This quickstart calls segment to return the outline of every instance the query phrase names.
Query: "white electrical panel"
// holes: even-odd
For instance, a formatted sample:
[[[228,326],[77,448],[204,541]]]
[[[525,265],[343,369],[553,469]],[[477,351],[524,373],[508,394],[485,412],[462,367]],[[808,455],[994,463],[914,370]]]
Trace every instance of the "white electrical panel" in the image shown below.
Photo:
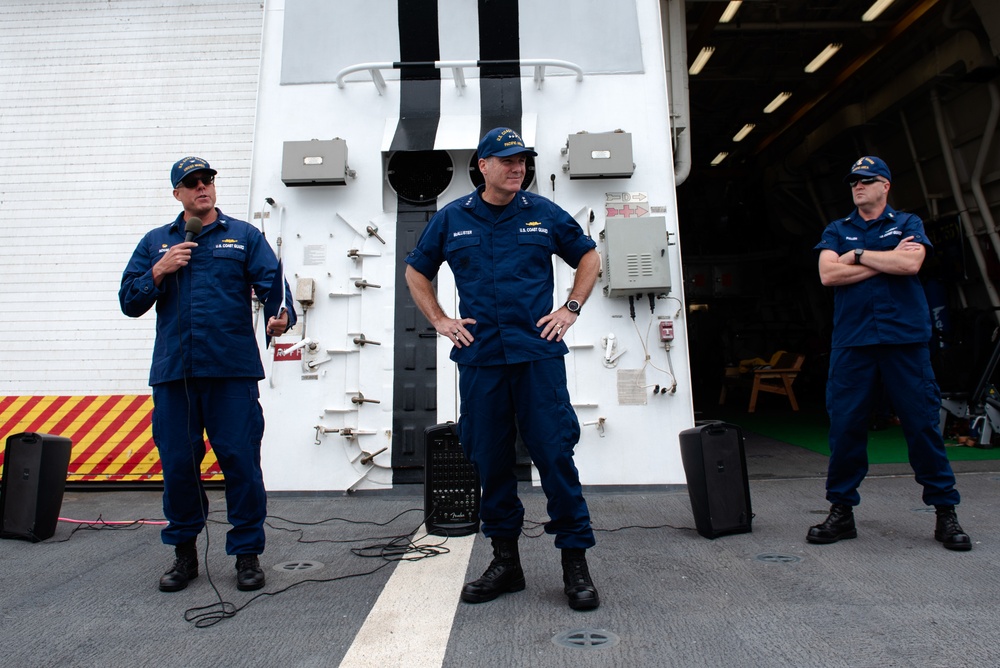
[[[643,293],[667,294],[671,289],[666,221],[665,217],[639,217],[635,218],[607,218],[602,236],[606,245],[604,254],[606,282],[603,293],[608,297],[628,296]]]

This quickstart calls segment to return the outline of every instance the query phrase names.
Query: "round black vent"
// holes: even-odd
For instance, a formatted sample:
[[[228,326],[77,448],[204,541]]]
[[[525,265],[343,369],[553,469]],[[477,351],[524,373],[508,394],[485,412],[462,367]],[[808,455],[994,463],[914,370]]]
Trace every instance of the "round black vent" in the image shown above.
[[[446,151],[398,151],[389,158],[387,177],[390,185],[400,198],[412,203],[425,203],[435,200],[446,190],[452,179],[454,169],[450,156]]]

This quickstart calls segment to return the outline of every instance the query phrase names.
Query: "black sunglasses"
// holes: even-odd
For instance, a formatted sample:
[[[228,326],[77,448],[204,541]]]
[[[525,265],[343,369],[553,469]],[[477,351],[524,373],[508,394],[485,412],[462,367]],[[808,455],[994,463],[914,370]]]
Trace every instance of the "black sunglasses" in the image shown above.
[[[877,177],[865,177],[863,178],[857,179],[849,181],[848,184],[850,188],[854,188],[858,182],[864,185],[869,185],[880,181]]]
[[[181,184],[186,188],[193,189],[198,187],[199,182],[207,186],[214,184],[214,175],[204,174],[206,175],[199,175],[195,175],[189,176],[181,180]]]

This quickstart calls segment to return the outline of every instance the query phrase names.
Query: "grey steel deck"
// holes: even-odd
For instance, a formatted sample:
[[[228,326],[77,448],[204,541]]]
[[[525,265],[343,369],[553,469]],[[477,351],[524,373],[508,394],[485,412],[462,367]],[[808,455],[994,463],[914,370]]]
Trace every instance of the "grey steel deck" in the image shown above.
[[[752,533],[708,540],[696,535],[685,489],[587,490],[595,526],[603,530],[634,525],[661,527],[601,532],[588,560],[603,601],[599,610],[579,614],[567,608],[562,592],[558,554],[548,536],[520,540],[528,589],[479,606],[456,603],[449,611],[426,611],[444,626],[440,664],[448,667],[587,666],[1000,666],[1000,634],[996,630],[1000,577],[1000,463],[956,463],[963,500],[958,516],[975,543],[971,553],[950,553],[932,539],[934,516],[921,506],[919,489],[905,465],[873,466],[856,513],[860,538],[828,546],[806,544],[806,527],[824,518],[823,456],[749,434],[747,446],[755,520]],[[232,559],[223,554],[225,523],[210,523],[209,570],[222,599],[245,609],[204,629],[185,620],[185,610],[219,600],[204,570],[204,540],[199,542],[203,574],[181,593],[163,594],[155,585],[172,558],[155,526],[71,533],[74,526],[62,522],[53,538],[38,545],[18,540],[0,540],[0,665],[21,668],[36,666],[340,666],[398,564],[392,563],[370,575],[332,582],[303,582],[371,571],[384,562],[352,555],[350,548],[386,541],[375,538],[407,533],[419,525],[422,500],[417,487],[410,493],[346,496],[271,496],[270,515],[309,523],[335,517],[385,522],[404,510],[415,509],[383,528],[334,521],[302,527],[274,518],[268,530],[268,548],[262,559],[268,579],[264,597],[235,590]],[[129,520],[161,516],[159,492],[91,492],[68,489],[60,514],[77,519]],[[399,643],[422,644],[423,638],[406,638],[411,623],[390,614],[380,651],[353,649],[352,666],[370,656],[371,665],[429,666],[426,656],[387,658]],[[459,580],[477,577],[489,559],[489,544],[479,535]],[[545,502],[540,490],[524,490],[529,519],[543,521]],[[223,507],[222,491],[212,491],[213,511]],[[359,543],[301,541],[339,540],[368,538]],[[552,641],[576,630],[567,645]],[[404,614],[421,614],[419,604]]]

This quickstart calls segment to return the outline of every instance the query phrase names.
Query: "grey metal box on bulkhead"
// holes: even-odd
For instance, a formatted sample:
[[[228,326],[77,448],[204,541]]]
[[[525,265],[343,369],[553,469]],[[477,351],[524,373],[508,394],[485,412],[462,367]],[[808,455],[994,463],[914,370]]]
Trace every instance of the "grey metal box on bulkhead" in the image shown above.
[[[569,179],[621,178],[630,178],[634,171],[632,144],[632,134],[623,132],[606,132],[602,133],[579,133],[568,136]]]
[[[283,143],[282,181],[287,186],[345,185],[347,175],[347,148],[345,140],[336,138],[331,140],[287,141]]]
[[[671,286],[666,218],[658,216],[631,218],[607,218],[602,236],[606,246],[604,255],[607,283],[604,287],[604,294],[609,297],[627,296],[642,293],[666,294],[670,292]]]

